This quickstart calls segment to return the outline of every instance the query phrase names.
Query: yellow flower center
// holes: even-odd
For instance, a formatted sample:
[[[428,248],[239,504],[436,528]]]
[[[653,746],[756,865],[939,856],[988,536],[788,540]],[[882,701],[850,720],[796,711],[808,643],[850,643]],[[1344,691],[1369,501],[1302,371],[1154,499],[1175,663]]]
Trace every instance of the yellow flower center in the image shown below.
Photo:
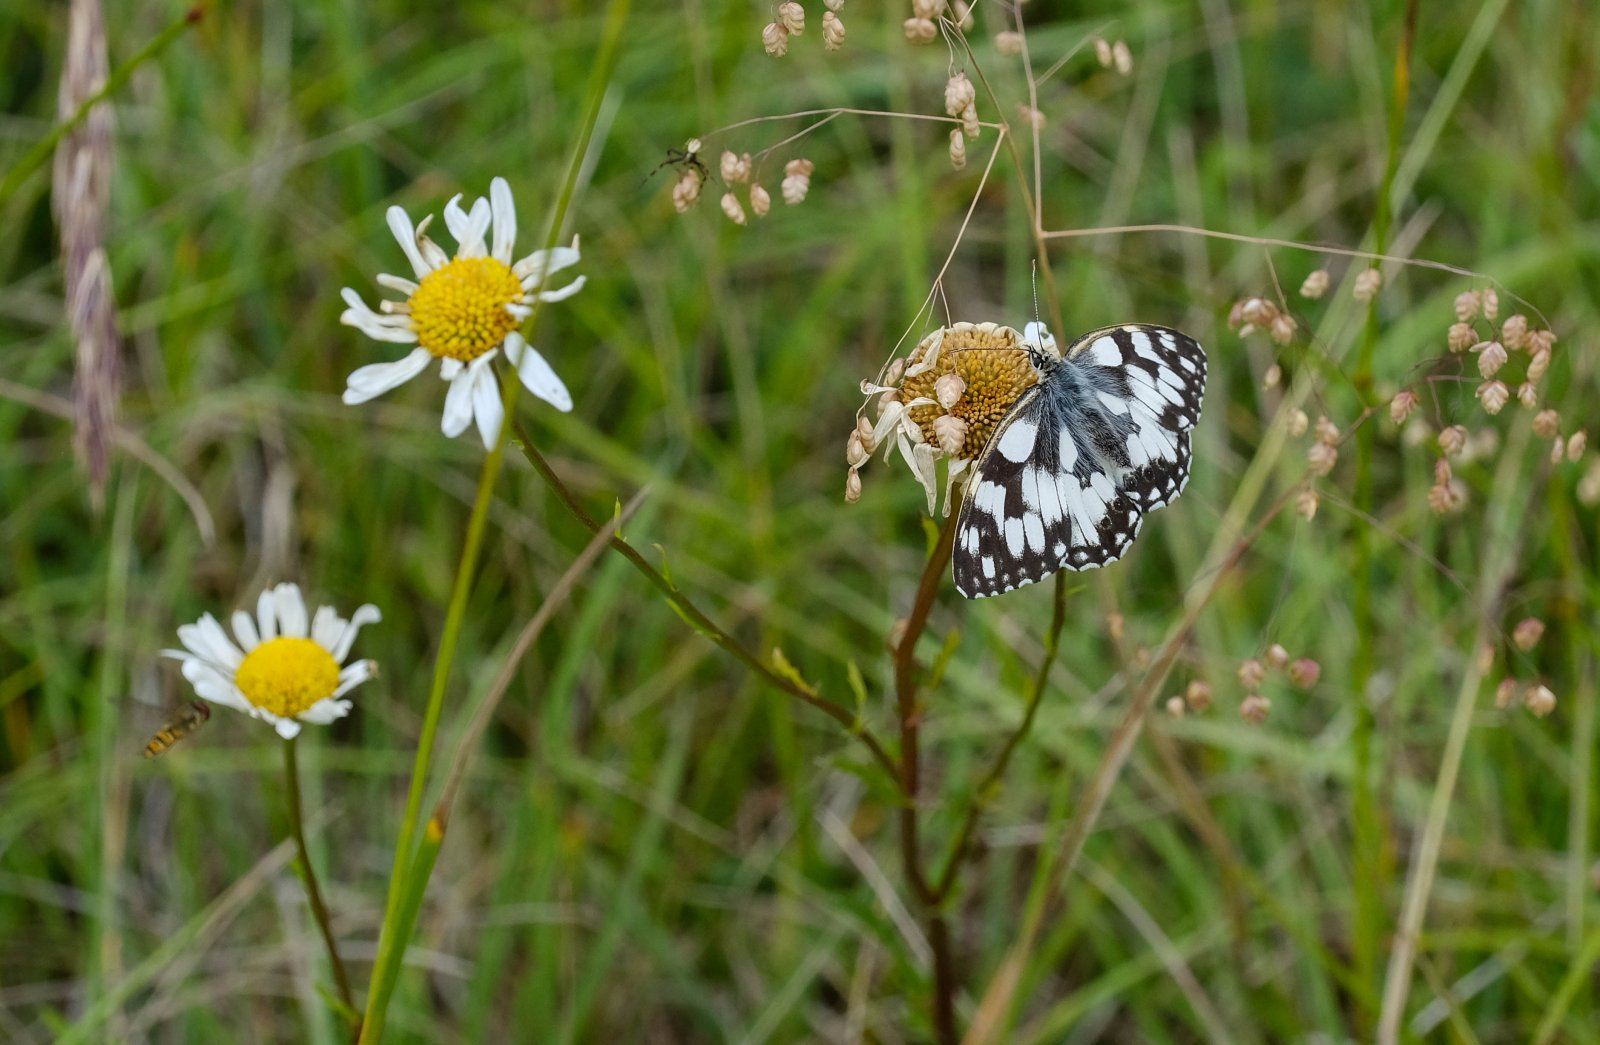
[[[919,397],[936,398],[935,382],[946,373],[958,373],[966,388],[949,412],[967,423],[966,439],[956,458],[976,458],[1018,398],[1037,381],[1037,375],[1015,330],[992,324],[959,324],[944,331],[938,359],[929,370],[903,380],[901,394],[906,401]],[[907,412],[933,446],[940,445],[932,424],[945,411],[936,405],[914,407]],[[910,362],[919,362],[932,340],[923,341],[911,354]]]
[[[420,343],[434,355],[469,362],[500,344],[520,321],[507,310],[508,305],[521,302],[525,292],[511,268],[494,257],[456,258],[425,276],[408,300],[412,324]]]
[[[283,718],[293,718],[303,713],[319,701],[332,695],[339,683],[340,667],[328,650],[309,638],[278,637],[264,641],[246,655],[236,672],[235,681],[238,688],[253,705]]]

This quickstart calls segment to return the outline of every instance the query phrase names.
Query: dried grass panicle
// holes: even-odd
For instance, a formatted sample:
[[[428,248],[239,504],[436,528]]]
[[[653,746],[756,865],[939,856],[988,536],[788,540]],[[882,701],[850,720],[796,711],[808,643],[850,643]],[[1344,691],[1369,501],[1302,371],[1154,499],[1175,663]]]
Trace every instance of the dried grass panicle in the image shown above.
[[[1319,299],[1324,296],[1330,285],[1330,272],[1325,268],[1320,268],[1307,275],[1300,288],[1299,292],[1303,297],[1313,300]]]
[[[98,504],[106,482],[121,385],[121,347],[114,294],[105,245],[113,155],[113,117],[110,102],[100,102],[57,147],[52,178],[52,207],[59,230],[68,325],[76,341],[74,389],[74,448],[89,477],[91,496]],[[100,0],[71,0],[68,16],[68,41],[58,96],[58,113],[63,120],[75,114],[84,102],[102,88],[108,74],[105,26]]]
[[[808,159],[798,158],[789,161],[785,166],[785,176],[781,184],[781,193],[787,205],[797,205],[805,199],[810,187],[810,181],[814,168],[813,162]]]

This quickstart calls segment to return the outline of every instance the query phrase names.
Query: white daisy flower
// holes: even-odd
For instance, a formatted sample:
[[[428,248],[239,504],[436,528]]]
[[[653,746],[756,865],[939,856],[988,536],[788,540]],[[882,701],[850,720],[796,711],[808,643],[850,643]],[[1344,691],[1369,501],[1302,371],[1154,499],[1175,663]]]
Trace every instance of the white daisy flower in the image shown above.
[[[182,672],[203,700],[237,709],[273,724],[281,737],[296,737],[303,723],[327,724],[348,714],[352,703],[343,695],[377,674],[376,662],[367,659],[345,664],[360,627],[382,620],[379,610],[371,604],[362,605],[346,621],[330,606],[321,606],[310,618],[298,585],[285,583],[261,592],[254,615],[242,610],[232,614],[233,638],[209,612],[196,623],[177,628],[183,650],[163,650],[162,654],[182,662]]]
[[[576,263],[580,256],[576,237],[570,247],[540,250],[512,263],[517,218],[508,182],[498,177],[492,181],[488,199],[478,198],[465,210],[458,193],[444,208],[445,225],[459,244],[453,259],[425,235],[431,215],[414,227],[404,209],[393,205],[387,212],[388,223],[411,264],[416,280],[387,274],[377,276],[379,285],[406,295],[405,301],[383,300],[375,311],[350,287],[341,292],[347,307],[339,319],[378,341],[419,346],[400,361],[363,366],[349,375],[343,399],[346,404],[362,404],[418,376],[434,358],[440,359],[440,376],[449,383],[441,429],[454,438],[475,421],[486,448],[495,446],[503,420],[501,396],[490,364],[502,347],[530,392],[566,413],[573,405],[566,387],[542,356],[517,330],[535,301],[561,301],[581,289],[586,279],[581,275],[559,288],[547,289],[550,276]]]

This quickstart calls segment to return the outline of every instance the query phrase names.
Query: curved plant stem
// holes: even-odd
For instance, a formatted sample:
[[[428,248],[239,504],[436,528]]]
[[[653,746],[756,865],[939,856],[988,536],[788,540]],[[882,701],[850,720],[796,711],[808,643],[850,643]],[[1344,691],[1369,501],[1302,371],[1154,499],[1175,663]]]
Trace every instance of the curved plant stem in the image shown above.
[[[353,1015],[355,1011],[353,995],[347,970],[339,953],[328,910],[320,889],[305,836],[297,760],[297,738],[291,737],[283,740],[286,796],[292,837],[297,849],[301,877],[305,886],[310,907],[326,946],[339,997],[345,1007]]]
[[[608,542],[658,589],[673,608],[690,626],[760,675],[775,688],[820,710],[862,741],[878,764],[897,782],[901,779],[899,767],[877,736],[847,707],[823,696],[810,684],[784,673],[745,646],[718,625],[636,549],[620,536],[613,535]],[[520,421],[511,420],[515,440],[527,460],[546,481],[569,512],[592,533],[600,532],[602,525],[582,507],[575,495],[535,446]]]

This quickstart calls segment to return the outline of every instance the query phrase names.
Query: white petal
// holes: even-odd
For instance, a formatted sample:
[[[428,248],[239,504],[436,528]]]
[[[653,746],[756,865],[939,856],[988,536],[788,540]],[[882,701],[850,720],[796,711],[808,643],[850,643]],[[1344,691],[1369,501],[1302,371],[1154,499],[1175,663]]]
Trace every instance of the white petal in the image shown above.
[[[340,683],[334,692],[333,697],[339,697],[348,692],[360,684],[377,676],[378,670],[376,662],[371,660],[362,660],[345,667],[340,674]]]
[[[262,591],[258,598],[257,611],[257,617],[259,628],[259,634],[262,642],[278,636],[277,622],[276,597],[274,589],[269,588]]]
[[[232,616],[232,624],[234,632],[242,649],[247,653],[252,650],[259,644],[260,640],[254,617],[246,611],[238,610]]]
[[[291,739],[297,736],[301,729],[300,723],[292,719],[283,718],[273,715],[267,717],[272,721],[278,734],[285,739]]]
[[[346,623],[331,606],[321,606],[313,613],[311,628],[311,638],[331,654],[333,647],[345,629]]]
[[[446,204],[443,209],[443,214],[446,225],[452,236],[460,243],[465,235],[470,223],[467,213],[463,210],[460,204],[462,193],[456,193]]]
[[[499,438],[504,412],[500,389],[491,369],[485,368],[475,382],[473,390],[473,410],[475,420],[486,450],[492,451]]]
[[[531,290],[539,286],[552,274],[577,263],[581,256],[575,241],[572,247],[559,247],[549,251],[538,250],[518,261],[513,267],[514,274],[521,280],[525,288]]]
[[[380,274],[376,276],[376,281],[379,285],[405,294],[408,298],[419,289],[419,283],[391,274]]]
[[[445,357],[441,360],[440,371],[440,378],[447,381],[453,381],[459,374],[464,365],[461,361],[452,357]]]
[[[420,279],[432,271],[433,267],[425,261],[417,243],[416,230],[404,209],[396,205],[388,208],[386,215],[388,224],[411,264],[416,276]]]
[[[360,629],[367,624],[378,623],[383,619],[381,613],[374,604],[364,604],[356,609],[347,623],[345,628],[330,650],[336,661],[342,664],[349,653]]]
[[[308,724],[326,725],[348,714],[352,706],[352,701],[328,698],[319,701],[298,716],[299,721]]]
[[[195,628],[208,649],[198,650],[210,660],[232,669],[236,667],[242,662],[243,654],[234,644],[220,624],[210,613],[203,615]]]
[[[496,177],[491,181],[490,197],[493,225],[493,256],[507,265],[511,264],[517,225],[513,198],[507,182],[503,177]]]
[[[565,385],[541,354],[527,343],[519,333],[514,332],[506,338],[506,355],[515,365],[522,383],[532,393],[563,412],[569,412],[572,408],[572,399]]]
[[[414,378],[424,370],[433,357],[429,350],[419,347],[399,361],[366,365],[351,373],[347,379],[347,387],[343,395],[343,401],[347,404],[354,405],[366,402]]]
[[[586,276],[579,275],[570,283],[563,287],[547,291],[538,291],[539,300],[547,302],[557,302],[572,296],[582,289],[586,281]]]
[[[441,424],[441,429],[446,436],[453,438],[461,434],[472,421],[472,394],[477,375],[476,362],[459,373],[451,382],[446,397]]]
[[[306,606],[298,586],[292,583],[280,583],[276,589],[276,598],[280,632],[282,636],[305,638],[308,634],[308,622]]]

